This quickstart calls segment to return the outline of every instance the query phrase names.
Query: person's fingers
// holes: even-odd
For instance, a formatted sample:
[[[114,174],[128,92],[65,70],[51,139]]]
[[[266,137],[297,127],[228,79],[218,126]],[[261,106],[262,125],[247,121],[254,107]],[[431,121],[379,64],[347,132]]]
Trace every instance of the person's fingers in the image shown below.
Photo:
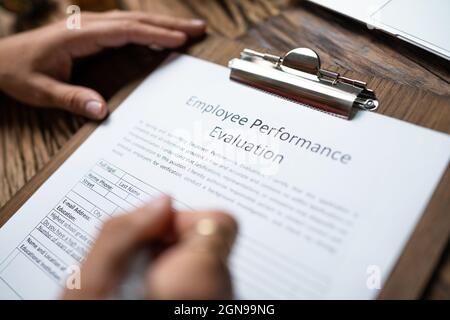
[[[173,216],[173,211],[170,197],[163,196],[138,209],[131,213],[121,215],[111,219],[105,223],[97,240],[96,248],[101,251],[102,260],[107,263],[120,260],[123,257],[129,255],[134,248],[153,240],[163,239],[171,229],[170,228]]]
[[[28,86],[30,86],[31,95],[23,95],[19,98],[23,101],[32,105],[60,108],[76,114],[82,115],[92,119],[99,120],[104,118],[108,113],[106,102],[100,94],[93,90],[85,87],[72,85],[65,83],[59,81],[42,74],[34,74],[28,80]]]
[[[152,25],[157,26],[168,29],[177,30],[184,32],[188,35],[192,37],[196,37],[202,35],[206,30],[206,24],[203,20],[197,19],[187,19],[155,14],[148,14],[144,12],[136,11],[122,11],[116,10],[105,14],[106,18],[113,19],[118,19],[122,20],[125,19],[137,21]]]
[[[184,32],[162,28],[131,20],[116,20],[104,21],[102,20],[97,22],[89,23],[80,30],[76,32],[67,32],[64,45],[73,58],[87,56],[98,52],[105,48],[120,47],[129,44],[147,45],[149,46],[154,45],[164,48],[175,48],[183,45],[187,41],[187,36]]]
[[[206,25],[205,21],[198,19],[188,19],[156,14],[151,14],[139,11],[112,10],[104,13],[83,13],[82,21],[89,22],[93,22],[101,20],[127,20],[145,23],[147,24],[169,29],[181,31],[192,37],[196,37],[202,35],[206,30]]]
[[[171,247],[160,256],[151,267],[148,274],[149,292],[149,297],[159,299],[228,299],[232,297],[232,286],[227,264],[227,259],[237,232],[237,224],[231,216],[220,212],[207,212],[203,213],[180,213],[176,215],[175,231],[180,237],[177,244]]]
[[[137,210],[131,213],[112,218],[105,223],[98,237],[81,268],[81,290],[67,290],[65,297],[69,299],[81,297],[84,299],[95,298],[95,299],[106,298],[108,294],[112,293],[114,289],[118,284],[125,271],[130,259],[136,252],[139,247],[146,244],[162,240],[171,230],[173,219],[173,212],[170,197],[164,196]]]
[[[219,211],[205,211],[201,212],[181,212],[176,216],[175,223],[175,233],[181,238],[188,241],[192,235],[198,235],[198,227],[203,225],[198,222],[204,221],[208,221],[210,220],[217,224],[217,230],[209,237],[204,239],[211,243],[216,240],[219,240],[217,245],[224,246],[222,251],[226,256],[229,250],[232,245],[237,232],[238,226],[236,220],[229,214]]]

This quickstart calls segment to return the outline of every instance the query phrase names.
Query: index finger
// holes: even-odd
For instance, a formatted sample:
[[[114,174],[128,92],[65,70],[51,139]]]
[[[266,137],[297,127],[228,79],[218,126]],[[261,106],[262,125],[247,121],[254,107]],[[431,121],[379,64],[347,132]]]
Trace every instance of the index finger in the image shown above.
[[[149,14],[144,12],[136,11],[127,11],[115,10],[104,14],[104,17],[108,19],[113,19],[122,20],[124,19],[133,20],[167,29],[178,30],[184,32],[190,36],[194,37],[202,35],[206,29],[206,25],[204,21],[199,19],[188,19],[156,14]]]
[[[186,42],[187,38],[186,34],[180,31],[167,29],[139,22],[127,20],[113,20],[109,21],[99,21],[88,23],[80,30],[76,32],[69,31],[64,35],[65,39],[64,45],[73,58],[85,56],[96,53],[106,48],[117,47],[123,46],[127,44],[150,45],[155,45],[165,48],[175,48],[181,46]]]

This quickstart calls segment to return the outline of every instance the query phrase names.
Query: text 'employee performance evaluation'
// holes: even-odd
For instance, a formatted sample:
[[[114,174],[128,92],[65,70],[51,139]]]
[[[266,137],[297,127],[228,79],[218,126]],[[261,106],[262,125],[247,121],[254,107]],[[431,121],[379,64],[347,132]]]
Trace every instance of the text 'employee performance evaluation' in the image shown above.
[[[267,124],[262,120],[257,118],[250,122],[248,118],[236,113],[230,112],[219,105],[210,104],[201,100],[195,96],[190,96],[186,102],[187,106],[197,110],[204,114],[216,117],[222,122],[228,122],[257,131],[259,133],[298,147],[303,150],[305,150],[345,165],[350,163],[352,159],[350,154],[322,144],[289,132],[285,127],[275,127]],[[234,141],[236,142],[235,137],[224,132],[221,127],[216,127],[211,131],[210,136],[217,139],[222,140],[227,143]],[[258,153],[268,146],[261,146],[245,140],[245,144],[250,151],[258,150]],[[265,157],[267,159],[281,163],[284,158],[284,156],[270,153],[271,157]],[[243,141],[241,145],[245,145]]]

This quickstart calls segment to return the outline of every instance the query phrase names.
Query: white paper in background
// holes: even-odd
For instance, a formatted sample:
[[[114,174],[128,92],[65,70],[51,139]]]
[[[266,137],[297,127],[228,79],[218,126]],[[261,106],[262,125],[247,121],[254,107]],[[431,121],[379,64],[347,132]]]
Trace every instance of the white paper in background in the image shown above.
[[[163,192],[173,195],[177,208],[217,208],[230,211],[240,223],[240,233],[230,263],[237,297],[256,299],[374,298],[380,292],[377,288],[388,276],[448,164],[450,152],[450,136],[373,113],[361,112],[351,121],[342,120],[229,81],[229,69],[187,56],[178,56],[162,66],[148,77],[108,120],[104,122],[25,204],[0,231],[0,298],[57,298],[72,267],[80,263],[103,222],[111,216],[138,206]],[[202,103],[209,104],[215,113],[202,111]]]

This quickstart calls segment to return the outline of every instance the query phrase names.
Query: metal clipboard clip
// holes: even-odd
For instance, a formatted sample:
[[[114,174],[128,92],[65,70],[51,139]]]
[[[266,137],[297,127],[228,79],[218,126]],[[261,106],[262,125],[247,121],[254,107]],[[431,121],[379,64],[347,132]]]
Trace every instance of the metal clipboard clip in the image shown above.
[[[322,69],[319,56],[315,51],[307,48],[298,48],[290,51],[282,57],[258,52],[248,49],[241,52],[240,58],[232,59],[229,63],[231,79],[265,91],[269,92],[306,105],[324,112],[346,119],[350,119],[355,108],[372,111],[376,109],[379,103],[373,91],[368,88],[365,82],[344,77],[337,73]]]

